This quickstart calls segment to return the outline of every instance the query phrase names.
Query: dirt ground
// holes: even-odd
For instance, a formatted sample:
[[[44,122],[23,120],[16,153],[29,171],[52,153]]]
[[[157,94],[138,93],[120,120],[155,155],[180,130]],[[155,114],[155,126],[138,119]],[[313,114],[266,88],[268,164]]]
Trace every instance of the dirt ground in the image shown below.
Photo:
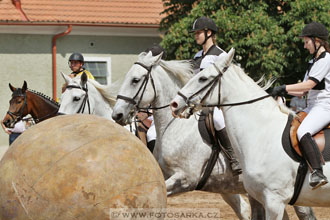
[[[227,205],[219,194],[200,191],[193,191],[168,197],[167,203],[167,207],[174,208],[181,208],[196,209],[196,210],[205,208],[206,209],[212,208],[211,212],[214,213],[212,210],[216,208],[218,211],[214,217],[218,217],[219,214],[221,218],[213,218],[211,219],[232,220],[239,220],[229,205]],[[314,210],[315,215],[318,220],[330,220],[330,208],[323,208],[315,207]],[[289,215],[290,219],[294,220],[298,220],[293,208],[288,205],[286,209]],[[208,219],[204,217],[200,219]],[[180,218],[185,220],[188,218]],[[197,218],[191,218],[194,219],[199,219]]]

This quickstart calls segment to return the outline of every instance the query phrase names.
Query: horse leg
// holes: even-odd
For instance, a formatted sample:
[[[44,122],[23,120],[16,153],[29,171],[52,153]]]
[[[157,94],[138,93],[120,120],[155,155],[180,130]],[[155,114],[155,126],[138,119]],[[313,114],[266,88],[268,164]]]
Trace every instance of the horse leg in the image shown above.
[[[313,209],[311,207],[295,206],[294,207],[295,211],[297,216],[298,216],[299,220],[316,220],[316,218],[314,214]]]
[[[264,220],[265,218],[265,211],[262,204],[249,195],[248,194],[249,203],[250,201],[251,213],[251,220]]]
[[[165,181],[167,192],[167,196],[180,192],[184,192],[187,191],[188,185],[184,184],[183,185],[184,179],[184,175],[181,173],[177,172]]]
[[[236,214],[240,220],[246,220],[250,219],[249,216],[250,211],[248,203],[244,200],[240,194],[221,194],[222,197],[227,204],[229,204]]]
[[[273,196],[270,196],[266,197],[266,202],[264,206],[265,210],[266,220],[282,220],[284,216],[285,210],[285,205],[282,201],[277,198],[274,198]]]
[[[282,220],[290,220],[287,212],[285,208],[284,211],[284,212]]]

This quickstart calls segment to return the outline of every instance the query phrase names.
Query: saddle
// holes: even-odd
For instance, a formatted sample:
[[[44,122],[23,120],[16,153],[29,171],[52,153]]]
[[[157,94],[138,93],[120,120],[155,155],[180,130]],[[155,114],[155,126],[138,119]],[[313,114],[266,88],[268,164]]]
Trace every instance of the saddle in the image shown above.
[[[299,142],[297,136],[297,131],[300,125],[307,115],[307,113],[305,112],[299,112],[296,117],[292,119],[290,130],[290,139],[292,146],[292,147],[299,156],[302,157],[302,154],[299,147]],[[328,126],[313,136],[314,139],[318,146],[321,153],[324,152],[326,145],[326,140],[325,131],[326,129],[330,129],[330,125],[328,125]]]
[[[295,183],[294,189],[294,193],[291,199],[288,204],[294,205],[299,196],[301,190],[308,170],[307,164],[303,157],[299,147],[299,142],[297,136],[297,131],[300,125],[304,119],[308,114],[304,112],[299,112],[295,118],[290,114],[285,128],[282,135],[282,145],[285,152],[295,161],[300,163],[298,167]],[[328,126],[321,131],[313,136],[318,146],[324,161],[330,161],[330,127]]]
[[[203,140],[206,144],[211,146],[215,144],[216,137],[215,136],[215,130],[213,122],[213,108],[206,108],[201,111],[200,116],[198,120],[198,128],[201,136]]]

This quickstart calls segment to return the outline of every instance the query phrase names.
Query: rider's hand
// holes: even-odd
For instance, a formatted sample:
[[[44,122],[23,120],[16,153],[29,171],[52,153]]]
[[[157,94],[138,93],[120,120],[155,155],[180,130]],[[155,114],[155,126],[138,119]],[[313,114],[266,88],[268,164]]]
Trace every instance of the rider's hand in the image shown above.
[[[271,90],[271,95],[274,97],[280,96],[284,96],[288,94],[287,90],[286,89],[286,85],[282,85],[280,86],[274,87],[272,91]]]

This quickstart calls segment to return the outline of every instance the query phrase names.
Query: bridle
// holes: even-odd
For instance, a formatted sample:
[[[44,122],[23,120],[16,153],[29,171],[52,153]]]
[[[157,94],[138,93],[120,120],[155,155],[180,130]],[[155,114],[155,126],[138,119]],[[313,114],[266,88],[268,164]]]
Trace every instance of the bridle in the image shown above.
[[[78,114],[80,113],[84,113],[84,110],[87,102],[88,109],[88,113],[91,114],[89,98],[88,93],[88,91],[87,82],[85,87],[82,87],[74,85],[69,85],[65,88],[69,89],[71,88],[80,89],[84,91],[85,91],[85,95],[80,107],[76,113]]]
[[[145,64],[138,62],[133,63],[141,66],[145,69],[147,70],[147,74],[145,75],[142,83],[133,98],[121,95],[117,95],[117,100],[120,99],[122,99],[128,102],[133,105],[134,105],[134,107],[131,111],[136,112],[142,110],[146,110],[153,109],[155,110],[165,108],[169,106],[169,104],[164,106],[158,107],[154,107],[148,106],[150,107],[144,108],[139,106],[144,95],[145,90],[149,80],[150,78],[154,93],[154,97],[158,96],[157,95],[155,87],[155,84],[151,74],[151,72],[153,65],[149,66],[146,66]],[[141,93],[139,100],[136,102],[135,100],[137,96]]]
[[[27,105],[27,98],[26,93],[21,93],[17,94],[13,94],[12,97],[13,98],[20,97],[24,97],[24,102],[22,107],[19,112],[12,112],[8,110],[7,113],[13,120],[14,124],[15,124],[19,121],[23,119],[23,116],[25,108]]]
[[[196,92],[191,95],[192,96],[187,97],[182,93],[179,90],[178,95],[180,96],[184,99],[187,106],[187,107],[191,108],[192,106],[193,108],[195,107],[195,103],[192,103],[191,100],[193,98],[205,90],[208,89],[208,90],[203,97],[200,102],[202,104],[205,100],[211,93],[214,89],[217,84],[218,83],[219,83],[218,90],[218,104],[213,106],[219,106],[220,104],[220,100],[221,96],[220,91],[221,82],[221,78],[225,72],[226,72],[229,67],[229,66],[224,67],[221,71],[214,63],[213,66],[216,70],[218,73],[218,75],[207,84],[200,89]],[[201,105],[204,107],[210,107],[212,106],[205,105]]]
[[[234,106],[248,104],[258,101],[271,96],[270,94],[256,98],[251,100],[239,102],[234,103],[220,104],[221,94],[220,92],[221,88],[221,78],[226,71],[228,70],[229,66],[225,66],[221,71],[213,62],[214,69],[215,68],[218,73],[216,77],[203,87],[193,94],[191,96],[187,97],[182,93],[179,90],[178,95],[180,96],[185,100],[186,106],[187,106],[189,110],[189,114],[193,114],[193,109],[197,107],[198,106],[197,104],[192,102],[191,99],[198,95],[200,93],[207,89],[209,89],[208,90],[201,100],[199,104],[203,107],[215,107]],[[217,104],[207,105],[202,103],[205,101],[205,100],[211,93],[214,89],[217,84],[218,83],[219,83],[218,90],[218,100]]]

